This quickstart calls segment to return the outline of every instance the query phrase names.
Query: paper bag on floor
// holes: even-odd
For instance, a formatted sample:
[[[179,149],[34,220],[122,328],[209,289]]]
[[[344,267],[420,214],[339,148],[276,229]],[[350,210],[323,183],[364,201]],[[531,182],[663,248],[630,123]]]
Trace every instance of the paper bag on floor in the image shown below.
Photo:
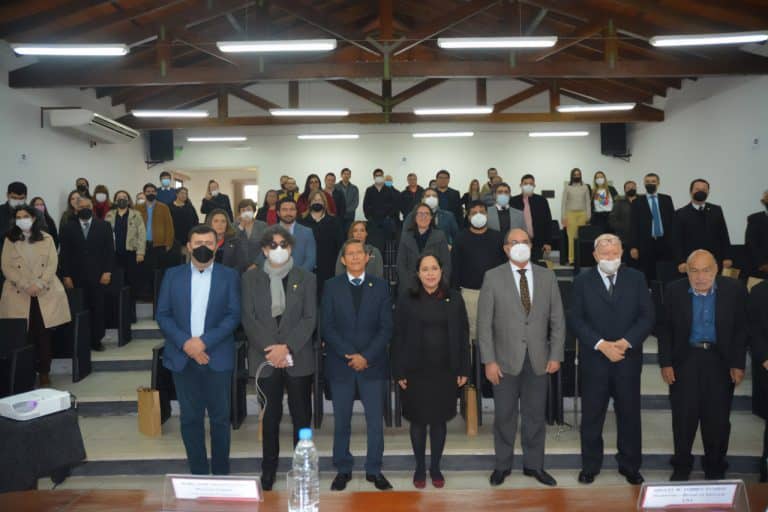
[[[161,426],[161,414],[159,392],[160,391],[142,387],[137,389],[138,415],[138,423],[139,431],[143,434],[150,437],[160,437],[162,433]]]
[[[478,411],[477,407],[478,403],[477,389],[471,385],[465,385],[465,405],[466,409],[465,413],[466,423],[466,434],[469,436],[476,436],[478,433]]]

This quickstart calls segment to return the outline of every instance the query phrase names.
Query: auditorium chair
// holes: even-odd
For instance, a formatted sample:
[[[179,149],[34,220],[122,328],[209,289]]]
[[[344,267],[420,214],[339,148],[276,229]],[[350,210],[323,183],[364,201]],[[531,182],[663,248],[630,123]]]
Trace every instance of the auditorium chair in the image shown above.
[[[134,310],[131,293],[131,288],[125,284],[125,271],[120,268],[116,268],[112,274],[112,279],[105,296],[105,328],[110,329],[116,329],[118,334],[118,346],[123,346],[131,341],[132,337],[131,323],[133,318]]]
[[[91,355],[90,311],[85,307],[82,289],[75,288],[66,290],[71,316],[70,322],[56,328],[54,332],[53,348],[53,358],[72,358],[72,382],[77,382],[88,376],[92,372]]]
[[[25,392],[34,389],[36,372],[35,367],[36,353],[34,345],[27,344],[27,321],[23,318],[18,319],[0,319],[0,398],[7,396]]]

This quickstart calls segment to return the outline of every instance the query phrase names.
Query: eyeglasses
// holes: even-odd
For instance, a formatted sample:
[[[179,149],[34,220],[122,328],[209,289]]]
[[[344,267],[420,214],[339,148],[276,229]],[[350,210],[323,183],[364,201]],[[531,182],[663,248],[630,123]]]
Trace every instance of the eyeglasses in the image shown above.
[[[278,243],[274,241],[270,242],[269,247],[274,250],[278,248],[278,246],[284,249],[288,248],[289,246],[288,242],[284,240],[278,244]]]

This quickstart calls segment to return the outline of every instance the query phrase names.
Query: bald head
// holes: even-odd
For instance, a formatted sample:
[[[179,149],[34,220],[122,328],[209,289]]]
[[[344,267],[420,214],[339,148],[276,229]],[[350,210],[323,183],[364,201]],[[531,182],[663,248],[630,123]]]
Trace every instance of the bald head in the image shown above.
[[[712,253],[708,251],[699,249],[692,252],[687,259],[687,275],[692,289],[699,293],[707,293],[713,286],[717,273],[717,263]]]

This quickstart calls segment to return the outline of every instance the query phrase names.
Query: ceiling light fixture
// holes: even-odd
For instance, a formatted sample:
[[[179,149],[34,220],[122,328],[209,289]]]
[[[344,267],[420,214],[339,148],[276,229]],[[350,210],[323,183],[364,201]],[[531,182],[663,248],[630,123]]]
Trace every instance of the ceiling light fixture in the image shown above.
[[[131,113],[134,117],[141,118],[205,118],[209,116],[209,112],[202,110],[132,110]]]
[[[272,116],[285,117],[298,117],[302,116],[323,117],[343,117],[349,115],[349,110],[345,109],[290,109],[276,108],[274,109],[269,109],[269,111]]]
[[[650,39],[650,44],[656,47],[670,47],[693,46],[718,45],[736,44],[757,43],[768,40],[768,31],[756,31],[752,32],[704,34],[678,35],[655,36]]]
[[[296,137],[300,140],[350,140],[359,139],[359,134],[306,134],[304,135],[299,135]]]
[[[469,131],[465,132],[427,132],[413,133],[412,136],[414,138],[445,138],[466,137],[470,137],[474,136],[474,132]]]
[[[637,104],[633,102],[629,103],[617,103],[574,105],[562,105],[557,107],[557,111],[561,113],[595,112],[618,111],[625,111],[634,109]]]
[[[557,36],[544,36],[540,37],[469,37],[447,38],[438,38],[438,47],[445,49],[484,49],[537,48],[546,48],[553,47],[557,42]]]
[[[414,114],[422,116],[437,115],[477,115],[490,114],[493,110],[493,106],[475,106],[471,107],[446,107],[424,108],[416,108],[413,110]]]
[[[337,41],[334,39],[304,39],[306,40],[244,41],[220,41],[216,43],[219,50],[223,52],[244,53],[250,52],[257,53],[286,52],[312,52],[329,51],[334,50],[337,46]]]
[[[129,53],[128,45],[123,44],[19,44],[11,44],[13,51],[19,55],[48,56],[123,56]]]
[[[529,137],[537,138],[542,137],[581,137],[589,135],[589,131],[552,131],[548,132],[528,132]]]
[[[243,136],[213,136],[209,137],[188,137],[187,140],[189,142],[242,142],[247,140],[247,137]]]

